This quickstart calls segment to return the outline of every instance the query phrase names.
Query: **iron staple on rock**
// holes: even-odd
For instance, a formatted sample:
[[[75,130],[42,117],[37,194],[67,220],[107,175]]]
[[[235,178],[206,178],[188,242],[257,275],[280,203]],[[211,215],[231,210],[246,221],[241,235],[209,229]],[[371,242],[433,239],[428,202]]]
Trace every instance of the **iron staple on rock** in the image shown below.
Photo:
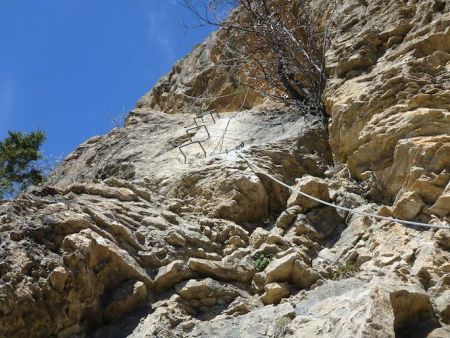
[[[204,148],[201,143],[203,141],[192,141],[192,142],[182,145],[178,147],[184,158],[184,163],[188,162],[187,161],[187,158],[185,153],[182,150],[182,148],[193,144],[198,143],[202,150],[206,159],[206,152]]]
[[[199,126],[197,122],[197,119],[201,119],[203,122],[205,116],[210,115],[215,125],[216,122],[214,116],[213,117],[213,112],[200,112],[200,113],[196,115],[193,119],[196,126]]]
[[[182,147],[183,148],[196,143],[200,146],[206,158],[206,152],[202,144],[200,143],[206,141],[211,138],[211,136],[208,129],[206,125],[202,124],[203,125],[198,125],[196,119],[201,118],[203,122],[203,117],[210,114],[213,121],[215,125],[216,122],[212,112],[208,112],[204,113],[200,111],[199,111],[194,119],[196,126],[188,128],[185,130],[190,139],[190,142],[182,145],[178,147],[179,150],[182,154],[184,158],[184,163],[188,162],[187,161],[187,157],[186,154],[182,151]],[[201,130],[199,129],[204,128],[207,134],[207,138],[200,140],[193,141],[192,138],[195,134],[196,133],[192,134],[190,132],[195,130],[196,131]]]
[[[202,150],[206,158],[206,151],[201,143],[211,138],[211,136],[207,127],[205,124],[199,125],[197,121],[200,118],[203,122],[205,116],[210,115],[212,119],[214,124],[217,124],[213,114],[212,110],[205,112],[201,110],[201,108],[195,106],[198,100],[203,99],[212,99],[210,98],[204,98],[196,97],[190,108],[195,113],[195,117],[193,118],[195,125],[194,127],[186,128],[186,132],[190,139],[190,142],[182,145],[178,147],[184,158],[184,163],[188,162],[186,154],[182,150],[182,148],[186,147],[195,143],[198,143]],[[192,137],[196,134],[191,134],[190,131],[197,130],[197,131],[202,128],[204,128],[208,136],[205,140],[200,140],[192,141]],[[244,100],[239,110],[241,111],[247,99],[248,89],[247,89]],[[244,145],[243,141],[240,145],[230,151],[241,149]],[[235,95],[241,91],[237,91],[236,93],[228,95],[220,96],[222,97],[226,97]],[[183,95],[187,97],[194,98],[194,97],[184,94]],[[230,120],[229,119],[227,126],[228,129],[228,126]],[[219,98],[218,96],[214,98]],[[228,153],[228,150],[225,151]]]
[[[189,137],[190,137],[192,143],[192,136],[196,135],[188,133],[193,130],[198,130],[202,128],[204,128],[208,136],[206,139],[200,141],[205,141],[209,139],[211,137],[206,125],[202,125],[194,127],[186,128],[186,132]]]

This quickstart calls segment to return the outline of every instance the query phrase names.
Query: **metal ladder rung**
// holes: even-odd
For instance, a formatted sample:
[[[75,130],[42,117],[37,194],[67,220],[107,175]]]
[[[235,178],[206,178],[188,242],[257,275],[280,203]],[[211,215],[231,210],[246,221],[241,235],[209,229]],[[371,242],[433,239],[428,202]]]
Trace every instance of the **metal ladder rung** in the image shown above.
[[[186,147],[193,144],[198,143],[202,150],[206,159],[207,155],[205,150],[201,143],[203,141],[190,141],[192,142],[179,146],[178,148],[182,154],[184,158],[184,163],[188,162],[187,161],[187,158],[185,153],[182,150],[182,148]]]
[[[189,127],[191,128],[186,128],[186,132],[189,137],[190,137],[192,143],[192,135],[188,132],[194,130],[198,130],[202,128],[204,128],[208,136],[209,137],[201,141],[205,141],[211,138],[210,134],[206,125],[199,125],[201,126]]]
[[[196,116],[196,117],[193,118],[194,122],[197,125],[195,126],[199,126],[197,122],[197,119],[202,119],[200,120],[204,121],[203,118],[208,115],[210,115],[215,125],[216,122],[212,112],[204,112],[204,113],[202,112],[201,114]]]

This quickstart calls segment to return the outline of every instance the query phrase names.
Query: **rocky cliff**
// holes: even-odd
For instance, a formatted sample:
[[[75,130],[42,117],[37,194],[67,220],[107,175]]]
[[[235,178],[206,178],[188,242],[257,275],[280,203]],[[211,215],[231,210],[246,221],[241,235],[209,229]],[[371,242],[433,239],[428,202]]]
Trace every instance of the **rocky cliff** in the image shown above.
[[[406,225],[345,212],[320,204],[286,188],[253,169],[233,149],[245,142],[241,152],[269,174],[299,190],[334,204],[366,212],[434,224],[450,221],[450,1],[437,0],[411,1],[344,1],[339,1],[333,17],[333,40],[327,55],[329,79],[325,96],[331,121],[328,131],[317,121],[241,88],[236,78],[240,69],[216,67],[226,32],[217,32],[179,63],[138,104],[128,117],[125,127],[86,141],[65,160],[46,186],[31,189],[17,199],[0,204],[0,337],[439,337],[450,337],[450,230]],[[194,124],[193,107],[202,105],[216,112],[203,118],[204,127],[185,133]],[[203,141],[183,148],[187,162],[177,147],[190,141]],[[195,102],[197,96],[222,98]],[[316,10],[325,10],[328,5],[319,0]]]

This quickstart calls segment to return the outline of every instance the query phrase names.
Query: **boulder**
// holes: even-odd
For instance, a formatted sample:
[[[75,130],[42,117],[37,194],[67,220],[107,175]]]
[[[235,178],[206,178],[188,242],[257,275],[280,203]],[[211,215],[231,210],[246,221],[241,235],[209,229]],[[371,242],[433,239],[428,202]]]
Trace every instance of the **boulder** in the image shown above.
[[[218,303],[229,303],[237,297],[245,294],[244,292],[234,286],[219,282],[210,278],[199,280],[195,280],[193,279],[176,285],[176,292],[181,298],[187,301],[192,301],[189,303],[199,306],[212,306]]]
[[[61,292],[63,292],[65,287],[66,282],[68,279],[68,272],[64,267],[60,266],[54,269],[51,273],[49,277],[50,285],[55,289]]]
[[[193,271],[204,275],[213,277],[216,279],[224,281],[236,281],[244,283],[250,282],[253,276],[254,271],[244,266],[236,265],[219,261],[212,261],[204,259],[194,258],[190,258],[187,263],[189,268]]]
[[[320,279],[320,275],[302,261],[297,259],[294,262],[291,273],[290,280],[293,285],[303,289],[304,288],[309,288]]]
[[[310,195],[314,197],[328,202],[330,200],[329,193],[328,185],[325,180],[315,177],[306,175],[301,178],[296,180],[295,189],[303,193]],[[287,202],[288,208],[296,205],[300,206],[306,210],[314,208],[320,205],[320,203],[294,191],[289,198]]]
[[[286,248],[290,246],[290,243],[287,241],[281,236],[277,234],[269,234],[269,235],[266,239],[266,243],[270,245],[273,244],[278,246],[282,248]]]
[[[264,243],[265,243],[267,236],[268,238],[269,233],[268,231],[262,228],[259,227],[254,230],[249,239],[249,243],[253,248],[257,249]]]
[[[187,266],[185,262],[181,260],[176,260],[167,265],[160,268],[157,275],[154,280],[156,288],[156,290],[160,292],[169,288],[181,281],[192,277],[193,273]]]
[[[218,30],[179,63],[129,115],[125,128],[115,128],[106,136],[93,138],[74,151],[50,177],[50,188],[31,187],[13,200],[0,202],[0,336],[13,338],[34,337],[148,337],[450,337],[448,329],[449,231],[420,228],[341,212],[337,214],[300,194],[291,196],[292,207],[285,208],[290,191],[261,173],[254,173],[235,151],[224,153],[244,141],[246,154],[263,169],[285,183],[302,176],[299,189],[338,204],[373,213],[383,204],[395,206],[382,211],[400,218],[430,217],[432,222],[448,222],[450,165],[450,49],[449,0],[397,1],[341,1],[333,12],[331,1],[309,1],[315,18],[318,11],[322,23],[331,22],[326,70],[327,80],[323,98],[330,119],[325,129],[315,116],[306,116],[244,87],[253,62],[234,62],[229,46],[245,46],[246,35],[239,30]],[[216,109],[223,116],[204,116],[211,138],[202,142],[207,158],[198,144],[186,147],[187,164],[177,147],[188,141],[185,128],[193,126],[191,107],[201,105],[207,112]],[[270,5],[284,10],[275,19],[283,24],[284,14],[290,15],[289,26],[302,21],[298,1],[273,0]],[[255,271],[254,258],[269,255],[272,260],[266,270],[254,275],[255,290],[249,284]],[[278,302],[288,286],[296,292],[278,305],[261,306],[261,294],[265,302]],[[229,23],[248,21],[241,9],[232,12]],[[145,290],[154,297],[145,310],[145,319],[137,307],[146,302]],[[178,281],[180,295],[163,291]],[[190,269],[197,280],[183,283]],[[194,138],[201,141],[206,133],[202,127]],[[157,273],[156,294],[150,277]],[[245,290],[258,291],[259,295],[242,295]],[[108,325],[109,330],[92,332],[101,325]],[[332,193],[328,200],[326,184]]]
[[[246,246],[247,245],[245,241],[239,236],[233,236],[229,238],[226,243],[228,245],[232,245],[236,247],[237,248],[241,248]]]
[[[253,284],[257,290],[262,290],[264,286],[275,282],[280,283],[286,282],[300,288],[308,288],[316,282],[321,276],[312,268],[303,262],[301,255],[297,252],[288,253],[293,250],[288,250],[286,255],[282,255],[280,258],[272,260],[266,268],[261,272],[254,275]],[[282,252],[277,254],[279,255],[283,254]]]
[[[392,208],[392,213],[395,217],[406,220],[410,220],[417,216],[423,208],[424,204],[419,194],[415,192],[410,192],[401,196],[394,204]]]
[[[298,205],[295,205],[291,207],[282,212],[276,221],[276,226],[280,228],[285,229],[289,227],[294,221],[296,218],[297,214],[301,213],[303,208]]]
[[[273,260],[266,268],[263,273],[264,273],[265,284],[276,282],[284,282],[289,281],[291,275],[292,269],[294,263],[299,257],[298,253],[293,253],[279,259]]]
[[[261,296],[261,300],[265,305],[270,304],[278,304],[282,298],[286,298],[290,295],[290,291],[289,286],[287,283],[269,283],[271,284],[266,284],[264,288],[265,293]]]
[[[326,238],[330,236],[336,229],[341,222],[341,218],[334,208],[328,207],[324,207],[322,208],[317,208],[312,210],[305,215],[303,214],[299,214],[296,219],[293,225],[294,230],[296,235],[300,236],[302,235],[306,235],[311,238],[317,240],[321,240]]]
[[[165,239],[167,243],[176,247],[182,247],[186,244],[186,240],[184,236],[174,230],[167,235],[166,239]]]
[[[450,183],[449,186],[437,200],[434,205],[430,208],[430,211],[434,214],[442,218],[445,217],[450,214]]]

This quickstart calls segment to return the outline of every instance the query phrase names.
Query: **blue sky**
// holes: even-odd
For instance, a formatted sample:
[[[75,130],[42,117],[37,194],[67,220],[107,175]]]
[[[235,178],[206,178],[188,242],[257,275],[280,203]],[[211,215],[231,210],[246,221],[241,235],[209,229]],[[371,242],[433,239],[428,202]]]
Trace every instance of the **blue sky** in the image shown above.
[[[210,27],[184,29],[183,22],[193,26],[195,21],[186,10],[174,0],[0,0],[0,139],[4,138],[9,130],[33,131],[40,128],[49,135],[43,151],[48,155],[57,156],[66,155],[91,136],[107,133],[113,126],[110,117],[132,109],[140,96],[149,90],[163,74],[169,71],[172,65],[191,50],[193,46],[202,41],[211,31]]]

